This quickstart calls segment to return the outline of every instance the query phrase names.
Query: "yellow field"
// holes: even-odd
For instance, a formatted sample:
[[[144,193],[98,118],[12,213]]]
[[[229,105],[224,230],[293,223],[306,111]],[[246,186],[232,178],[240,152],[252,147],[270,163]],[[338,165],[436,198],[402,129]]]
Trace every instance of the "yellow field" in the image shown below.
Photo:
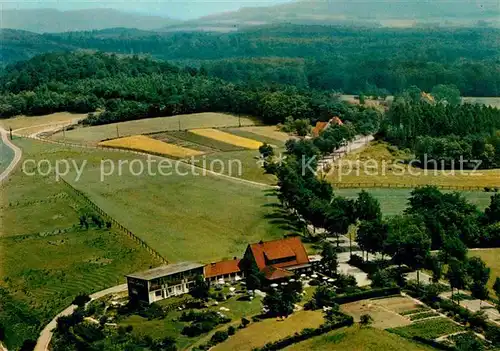
[[[61,112],[40,116],[21,116],[5,119],[0,119],[0,126],[8,130],[10,128],[18,134],[26,135],[41,131],[52,125],[56,125],[60,123],[62,125],[67,124],[73,121],[77,121],[86,118],[88,114],[74,114],[66,112]]]
[[[397,162],[398,159],[403,159],[408,156],[399,151],[390,152],[387,142],[372,142],[369,146],[349,154],[343,158],[328,172],[327,179],[333,183],[343,186],[347,184],[365,184],[364,187],[402,186],[410,186],[433,185],[448,187],[500,187],[500,169],[469,171],[454,170],[456,172],[426,170]]]
[[[251,149],[258,149],[263,143],[250,139],[238,136],[218,130],[214,129],[194,129],[190,131],[191,133],[223,142],[237,146],[246,148]]]
[[[292,137],[289,134],[279,131],[276,126],[251,126],[249,127],[243,127],[238,129],[244,131],[245,131],[264,136],[273,139],[285,142]]]
[[[186,148],[156,140],[146,136],[140,135],[110,140],[98,143],[98,145],[102,146],[120,148],[129,149],[148,152],[170,156],[178,158],[182,158],[201,155],[203,152]]]
[[[123,122],[94,126],[76,128],[70,131],[66,131],[65,136],[66,141],[77,143],[94,145],[103,140],[119,137],[167,131],[187,130],[197,128],[207,128],[232,127],[240,125],[245,126],[249,126],[254,125],[259,122],[247,117],[238,117],[233,115],[221,113],[200,113],[162,117],[149,118]],[[59,132],[51,137],[55,140],[63,140],[63,133]]]

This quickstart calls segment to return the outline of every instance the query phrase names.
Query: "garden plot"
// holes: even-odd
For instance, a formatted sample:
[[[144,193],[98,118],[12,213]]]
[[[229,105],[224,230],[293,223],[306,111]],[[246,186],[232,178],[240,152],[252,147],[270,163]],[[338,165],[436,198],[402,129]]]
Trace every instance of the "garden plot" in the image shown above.
[[[182,158],[201,155],[203,152],[178,146],[173,144],[169,144],[143,135],[134,136],[110,140],[98,143],[101,146],[116,148],[120,148],[146,152],[163,155],[171,156],[177,158]]]
[[[249,149],[258,149],[263,143],[258,141],[243,137],[224,132],[219,130],[213,129],[194,129],[189,131],[194,134],[209,138],[222,142]]]
[[[380,300],[364,300],[341,305],[341,311],[354,317],[355,321],[359,321],[362,315],[369,314],[373,319],[372,327],[381,329],[401,327],[411,324],[410,320],[400,315],[396,312],[385,306],[379,302],[387,299]]]

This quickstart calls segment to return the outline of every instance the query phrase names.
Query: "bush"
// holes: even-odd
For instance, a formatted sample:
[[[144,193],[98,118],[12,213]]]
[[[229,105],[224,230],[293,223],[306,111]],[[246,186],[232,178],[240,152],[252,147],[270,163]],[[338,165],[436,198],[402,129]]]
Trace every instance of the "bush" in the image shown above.
[[[84,294],[82,293],[75,297],[75,299],[71,303],[77,306],[80,307],[86,306],[84,305],[91,300],[91,299],[88,294]]]
[[[241,320],[241,326],[244,328],[251,322],[246,318],[244,316]]]
[[[235,334],[236,330],[234,326],[230,326],[228,329],[227,333],[229,334],[227,335],[231,335],[230,336]]]
[[[362,314],[360,318],[360,324],[363,325],[370,325],[373,320],[373,318],[368,314]]]
[[[215,344],[220,343],[228,339],[229,335],[228,336],[228,332],[224,331],[218,331],[214,333],[210,340],[212,344]]]

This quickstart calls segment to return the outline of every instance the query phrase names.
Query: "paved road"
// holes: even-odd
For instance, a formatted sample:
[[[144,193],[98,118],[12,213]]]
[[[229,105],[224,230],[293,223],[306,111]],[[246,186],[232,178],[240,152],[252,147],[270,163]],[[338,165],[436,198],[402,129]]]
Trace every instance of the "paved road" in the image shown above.
[[[57,326],[57,320],[59,317],[71,315],[77,307],[76,305],[71,305],[61,312],[55,316],[51,322],[42,330],[38,339],[34,351],[47,351],[53,334],[52,330]],[[107,295],[112,294],[121,293],[127,291],[127,287],[126,283],[121,285],[115,286],[95,293],[90,296],[91,300],[98,299]]]
[[[22,153],[21,149],[19,148],[11,142],[8,136],[8,132],[4,129],[0,127],[0,132],[3,143],[8,147],[13,150],[14,154],[14,156],[11,162],[7,168],[0,174],[0,184],[4,184],[2,183],[7,179],[10,174],[15,168],[21,159]]]

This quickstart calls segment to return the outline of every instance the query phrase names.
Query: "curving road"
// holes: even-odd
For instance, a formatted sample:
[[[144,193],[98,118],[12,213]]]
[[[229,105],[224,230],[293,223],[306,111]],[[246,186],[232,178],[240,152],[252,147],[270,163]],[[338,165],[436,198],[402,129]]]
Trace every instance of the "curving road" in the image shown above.
[[[0,127],[0,132],[2,140],[3,143],[9,148],[13,150],[14,154],[14,156],[11,162],[7,168],[0,174],[0,184],[4,185],[3,184],[4,182],[12,172],[15,168],[21,159],[22,155],[22,152],[20,148],[19,148],[11,142],[8,136],[8,132],[4,129]]]

